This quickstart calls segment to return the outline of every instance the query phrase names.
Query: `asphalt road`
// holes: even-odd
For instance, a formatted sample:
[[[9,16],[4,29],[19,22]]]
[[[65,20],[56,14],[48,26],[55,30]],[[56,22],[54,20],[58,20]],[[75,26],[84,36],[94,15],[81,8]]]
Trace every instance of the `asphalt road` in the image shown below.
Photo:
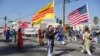
[[[11,38],[9,42],[8,40],[8,42],[4,40],[6,39],[2,36],[0,36],[0,56],[47,56],[47,45],[43,46],[39,46],[39,45],[36,38],[34,37],[24,37],[24,47],[22,49],[18,49],[17,45],[11,42]],[[79,48],[81,45],[79,40],[79,42],[69,43],[65,45],[60,45],[59,42],[55,40],[55,44],[54,51],[52,54],[54,55],[52,56],[89,56],[87,54],[83,54],[80,52],[80,48]],[[95,45],[94,45],[96,48],[92,54],[94,55],[92,56],[100,56],[100,45],[95,43]],[[46,39],[45,42],[46,44]]]

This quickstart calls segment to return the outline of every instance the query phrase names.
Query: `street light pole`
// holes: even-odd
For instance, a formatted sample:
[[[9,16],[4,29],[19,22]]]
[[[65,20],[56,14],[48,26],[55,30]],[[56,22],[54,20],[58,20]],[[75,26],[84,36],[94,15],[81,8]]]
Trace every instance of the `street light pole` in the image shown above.
[[[65,23],[65,16],[66,14],[65,15],[66,11],[66,3],[70,3],[72,1],[79,1],[77,0],[63,0],[63,27]]]
[[[65,23],[65,11],[66,13],[65,9],[66,10],[65,8],[66,4],[66,0],[63,0],[63,26]]]

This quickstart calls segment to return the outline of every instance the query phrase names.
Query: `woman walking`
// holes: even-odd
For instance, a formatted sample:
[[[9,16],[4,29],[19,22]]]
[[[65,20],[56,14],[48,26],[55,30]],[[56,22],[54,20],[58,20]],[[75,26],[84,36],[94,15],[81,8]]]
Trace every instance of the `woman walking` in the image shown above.
[[[88,55],[91,56],[92,55],[90,49],[90,32],[88,27],[87,27],[83,30],[85,30],[83,37],[84,37],[83,42],[83,46],[81,47],[83,47],[81,51],[83,53],[85,51],[87,51]]]
[[[10,30],[10,28],[8,28],[6,32],[6,40],[8,41],[11,35]]]
[[[18,48],[22,48],[23,46],[23,41],[21,28],[19,28],[18,31],[17,36],[18,34],[18,41],[17,42]]]
[[[12,42],[16,43],[16,37],[17,33],[16,33],[15,29],[13,29],[12,34],[12,39],[13,37]]]
[[[45,34],[44,30],[40,29],[39,30],[38,35],[39,39],[39,43],[40,45],[44,45],[44,32]]]
[[[64,39],[63,28],[60,26],[58,26],[57,33],[58,37],[57,35],[57,39],[60,43],[61,44],[65,44]]]

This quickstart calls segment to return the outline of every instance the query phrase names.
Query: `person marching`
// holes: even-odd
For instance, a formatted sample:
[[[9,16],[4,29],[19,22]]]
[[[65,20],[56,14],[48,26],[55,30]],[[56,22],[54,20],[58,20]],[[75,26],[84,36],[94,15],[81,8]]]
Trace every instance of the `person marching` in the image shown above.
[[[84,39],[83,38],[83,43],[81,52],[84,53],[86,50],[89,56],[91,56],[92,55],[90,49],[90,32],[88,27],[85,27],[84,31],[85,31],[83,35]]]
[[[5,28],[4,27],[4,31],[3,34],[4,32],[4,37],[6,37],[6,33],[7,29]]]
[[[11,35],[10,30],[10,28],[8,28],[6,32],[6,40],[8,41]]]
[[[44,45],[44,33],[45,33],[43,29],[39,29],[38,35],[39,39],[39,43],[40,45]]]
[[[17,31],[16,33],[15,29],[13,29],[12,34],[12,39],[13,37],[12,42],[16,43],[16,39]]]
[[[65,45],[63,44],[65,44],[64,39],[63,28],[60,26],[58,26],[57,31],[57,36],[58,34],[57,39],[60,43],[61,44]]]
[[[67,39],[67,27],[65,23],[62,28],[63,28],[63,30],[64,38]]]
[[[46,36],[48,41],[48,56],[51,56],[52,51],[53,53],[54,43],[54,39],[56,32],[55,33],[54,29],[52,25],[49,25],[46,32]]]
[[[20,29],[19,27],[18,32],[17,34],[18,38],[17,42],[18,48],[22,48],[23,46],[23,41],[21,28]]]
[[[72,26],[71,28],[70,26],[69,33],[69,37],[71,42],[74,42],[74,37],[75,33]]]

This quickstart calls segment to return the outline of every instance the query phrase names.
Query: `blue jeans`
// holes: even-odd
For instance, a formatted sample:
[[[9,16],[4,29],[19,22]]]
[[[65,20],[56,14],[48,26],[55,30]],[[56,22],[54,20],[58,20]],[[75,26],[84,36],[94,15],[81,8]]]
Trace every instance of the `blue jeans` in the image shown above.
[[[50,51],[52,54],[54,45],[54,40],[48,39],[48,50],[50,47]]]

